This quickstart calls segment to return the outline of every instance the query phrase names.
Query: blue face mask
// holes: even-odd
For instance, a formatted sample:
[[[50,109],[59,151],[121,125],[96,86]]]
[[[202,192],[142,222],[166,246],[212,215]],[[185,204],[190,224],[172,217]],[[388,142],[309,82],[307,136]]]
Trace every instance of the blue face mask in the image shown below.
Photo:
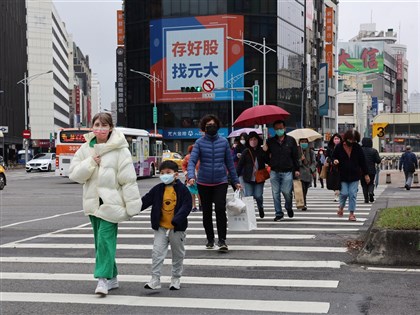
[[[302,149],[307,149],[309,145],[308,143],[301,143],[300,145]]]
[[[275,130],[276,135],[280,137],[282,137],[284,135],[285,131],[284,129],[279,129]]]
[[[175,178],[174,179],[174,174],[162,174],[161,176],[160,174],[160,179],[163,183],[167,185],[172,183],[173,182]]]

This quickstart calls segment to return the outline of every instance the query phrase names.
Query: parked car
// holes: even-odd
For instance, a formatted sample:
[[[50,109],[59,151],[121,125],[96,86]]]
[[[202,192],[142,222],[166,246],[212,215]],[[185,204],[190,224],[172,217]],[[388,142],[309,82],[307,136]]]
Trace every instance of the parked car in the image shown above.
[[[162,155],[162,161],[168,160],[172,160],[173,161],[177,164],[179,169],[182,169],[182,163],[183,159],[182,155],[176,152],[164,152]]]
[[[33,159],[26,163],[26,170],[27,172],[31,172],[33,170],[46,171],[50,171],[55,170],[56,166],[55,161],[56,156],[55,153],[41,153],[36,155],[35,155]]]
[[[6,185],[6,179],[5,170],[1,164],[0,167],[0,190],[3,190]]]

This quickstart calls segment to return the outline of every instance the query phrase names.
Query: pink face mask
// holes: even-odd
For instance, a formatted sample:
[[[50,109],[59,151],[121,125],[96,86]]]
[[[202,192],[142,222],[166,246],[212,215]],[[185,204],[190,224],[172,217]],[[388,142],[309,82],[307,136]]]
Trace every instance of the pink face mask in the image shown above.
[[[337,144],[335,145],[339,144],[341,142],[340,139],[335,139],[333,140],[334,144]]]
[[[95,128],[92,130],[95,135],[96,136],[107,135],[109,133],[110,129],[108,128]]]

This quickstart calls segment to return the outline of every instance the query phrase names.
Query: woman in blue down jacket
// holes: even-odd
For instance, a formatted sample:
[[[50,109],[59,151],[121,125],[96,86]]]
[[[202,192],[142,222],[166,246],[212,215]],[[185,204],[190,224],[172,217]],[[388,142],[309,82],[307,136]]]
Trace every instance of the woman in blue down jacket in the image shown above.
[[[228,185],[227,172],[228,171],[232,181],[237,189],[241,188],[235,169],[228,141],[224,138],[218,135],[218,130],[220,126],[220,121],[215,115],[205,115],[200,122],[200,129],[206,134],[195,142],[188,165],[188,183],[193,186],[196,181],[200,197],[203,216],[203,224],[207,238],[206,248],[210,249],[214,248],[214,233],[212,219],[212,205],[215,204],[216,219],[217,227],[219,250],[226,252],[228,249],[226,242],[227,221],[226,214],[226,198]],[[200,166],[197,175],[195,173],[197,161],[200,161]]]

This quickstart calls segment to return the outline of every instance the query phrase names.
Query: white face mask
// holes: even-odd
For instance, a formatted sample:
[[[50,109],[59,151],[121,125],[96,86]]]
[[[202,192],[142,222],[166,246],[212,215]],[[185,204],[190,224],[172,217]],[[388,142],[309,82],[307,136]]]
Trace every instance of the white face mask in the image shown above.
[[[246,141],[244,140],[240,140],[240,143],[243,145],[245,145]]]

